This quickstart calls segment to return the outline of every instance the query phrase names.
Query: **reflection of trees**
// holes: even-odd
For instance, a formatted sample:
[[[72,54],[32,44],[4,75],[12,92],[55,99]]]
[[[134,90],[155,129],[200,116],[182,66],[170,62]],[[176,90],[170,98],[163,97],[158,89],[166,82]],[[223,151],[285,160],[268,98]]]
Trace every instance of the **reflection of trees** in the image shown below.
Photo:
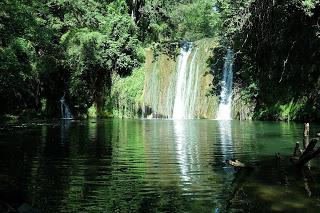
[[[112,159],[112,170],[109,177],[108,186],[102,189],[101,195],[108,199],[104,200],[105,204],[103,206],[105,212],[135,212],[138,208],[142,196],[139,192],[142,187],[142,180],[145,174],[145,165],[144,142],[141,134],[142,130],[141,122],[137,120],[114,120],[113,122],[112,135],[113,158]]]
[[[111,142],[112,134],[112,122],[101,120],[89,120],[86,126],[79,126],[77,134],[78,135],[78,139],[74,145],[76,148],[72,157],[72,171],[73,177],[70,182],[70,187],[66,199],[66,209],[68,210],[89,212],[93,210],[97,211],[101,211],[100,207],[104,206],[100,201],[106,197],[103,193],[103,189],[109,185],[105,182],[109,177],[111,172],[112,152],[112,140]]]
[[[41,133],[38,128],[34,127],[23,128],[19,127],[19,128],[14,129],[7,132],[0,132],[4,135],[1,135],[0,152],[0,181],[2,185],[0,187],[0,192],[5,192],[5,194],[0,194],[0,200],[7,202],[11,205],[13,204],[20,205],[24,202],[30,203],[33,201],[29,199],[32,193],[29,186],[32,184],[33,180],[34,167],[36,167],[38,162],[33,159],[37,159],[40,150],[39,144],[41,144]],[[6,191],[6,189],[10,191]]]
[[[70,175],[70,163],[69,159],[70,149],[69,145],[70,123],[64,123],[68,121],[60,122],[60,127],[48,128],[43,132],[43,141],[42,139],[43,146],[38,159],[36,159],[38,166],[34,167],[33,184],[31,185],[33,188],[32,203],[44,212],[59,212],[63,207],[63,203],[64,197],[69,187]]]

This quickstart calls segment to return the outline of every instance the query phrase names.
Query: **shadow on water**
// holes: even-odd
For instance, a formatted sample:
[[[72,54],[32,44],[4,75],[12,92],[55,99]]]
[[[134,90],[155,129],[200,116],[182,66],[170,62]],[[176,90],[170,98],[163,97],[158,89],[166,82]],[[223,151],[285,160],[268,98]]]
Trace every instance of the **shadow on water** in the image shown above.
[[[319,193],[320,187],[318,180],[320,176],[319,167],[314,167],[310,170],[306,168],[302,170],[295,168],[289,160],[287,155],[278,160],[275,156],[261,159],[258,164],[254,165],[255,168],[250,170],[244,169],[240,169],[235,173],[235,177],[232,183],[233,189],[226,208],[227,212],[317,212],[320,205]],[[316,163],[320,163],[318,159]]]

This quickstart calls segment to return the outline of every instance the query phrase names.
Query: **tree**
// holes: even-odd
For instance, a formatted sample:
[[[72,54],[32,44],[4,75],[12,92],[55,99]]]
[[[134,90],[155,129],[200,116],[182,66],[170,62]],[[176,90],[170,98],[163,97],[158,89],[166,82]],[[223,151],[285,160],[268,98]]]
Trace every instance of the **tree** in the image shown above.
[[[259,118],[268,119],[280,119],[282,115],[292,111],[295,114],[287,117],[298,119],[305,119],[309,118],[316,119],[320,117],[316,109],[320,106],[318,88],[320,88],[319,81],[319,65],[318,61],[320,40],[318,23],[320,6],[318,1],[299,0],[293,1],[273,1],[257,0],[250,7],[250,16],[246,24],[238,31],[234,35],[234,46],[238,53],[236,62],[237,72],[236,80],[246,87],[254,82],[259,92],[257,99],[258,103],[257,108]]]
[[[93,7],[82,7],[85,2],[79,1],[64,15],[77,22],[78,26],[69,28],[65,34],[61,38],[61,44],[65,50],[65,65],[70,69],[71,75],[69,89],[70,93],[74,98],[82,110],[86,109],[93,103],[95,104],[98,114],[102,114],[106,93],[110,90],[112,73],[117,73],[123,76],[130,74],[134,67],[137,67],[143,59],[139,52],[139,42],[137,38],[137,28],[130,15],[126,13],[127,9],[126,5],[124,1],[119,0],[111,3],[107,6],[98,2],[92,1]],[[75,14],[74,10],[80,12],[81,16]]]
[[[35,5],[43,5],[37,1],[20,1],[16,0],[10,1],[6,0],[0,3],[0,57],[0,94],[2,101],[7,104],[1,106],[1,112],[13,112],[22,108],[29,108],[40,109],[40,86],[39,75],[40,71],[39,66],[41,58],[40,50],[44,40],[46,38],[45,33],[47,32],[43,24],[43,20],[39,14],[39,10],[42,9]],[[38,34],[43,36],[41,40],[39,39]]]

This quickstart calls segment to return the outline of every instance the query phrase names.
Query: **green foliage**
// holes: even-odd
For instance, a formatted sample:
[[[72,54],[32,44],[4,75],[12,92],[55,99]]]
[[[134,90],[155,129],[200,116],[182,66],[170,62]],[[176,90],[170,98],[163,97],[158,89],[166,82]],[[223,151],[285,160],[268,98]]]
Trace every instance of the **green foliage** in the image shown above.
[[[255,83],[251,83],[248,87],[242,89],[240,92],[241,99],[246,103],[249,103],[256,98],[257,98],[258,94],[258,90],[259,90],[256,84]]]
[[[89,109],[88,108],[87,114],[89,118],[96,118],[98,114],[97,115],[96,107],[92,105]]]
[[[1,112],[18,113],[23,109],[31,108],[40,111],[41,107],[40,97],[46,85],[41,78],[45,70],[53,65],[46,60],[50,55],[55,53],[52,40],[55,33],[46,26],[46,20],[43,18],[46,17],[47,11],[43,2],[35,0],[33,1],[9,0],[0,2],[0,83],[1,87],[0,95],[6,104],[1,106]],[[43,64],[49,65],[44,68]]]
[[[215,1],[207,0],[188,0],[184,1],[162,0],[150,0],[143,3],[145,4],[140,4],[140,13],[137,22],[140,29],[140,39],[149,43],[157,42],[166,44],[182,40],[187,40],[192,41],[201,39],[207,37],[213,37],[218,34],[221,24],[220,13],[214,11]]]
[[[104,103],[104,94],[111,88],[111,76],[113,72],[117,73],[122,76],[130,74],[133,68],[137,67],[143,59],[138,51],[139,47],[139,42],[136,35],[137,29],[129,15],[123,13],[126,9],[126,5],[124,1],[119,1],[111,2],[106,8],[104,4],[94,1],[90,1],[91,6],[87,7],[84,1],[77,1],[74,5],[60,0],[57,5],[61,4],[69,9],[63,17],[67,17],[66,25],[70,28],[61,38],[61,44],[65,50],[65,63],[71,72],[71,77],[69,91],[82,112],[95,102],[99,112]],[[76,14],[81,10],[80,17]]]
[[[313,10],[317,7],[315,6],[319,6],[320,1],[318,0],[296,0],[296,2],[298,6],[299,7],[303,9],[308,16],[312,16],[313,14]]]
[[[234,37],[237,33],[241,32],[246,26],[246,25],[250,24],[249,19],[251,16],[251,11],[250,11],[252,3],[256,1],[252,0],[217,0],[216,5],[219,10],[221,22],[219,32],[221,43],[221,44],[228,45],[233,45]]]
[[[268,1],[260,0],[255,2],[250,7],[250,17],[240,30],[236,31],[234,35],[234,44],[237,54],[235,67],[237,68],[236,76],[236,82],[243,86],[245,91],[251,83],[255,84],[259,92],[256,97],[257,103],[257,114],[256,118],[263,119],[290,120],[295,119],[304,120],[315,119],[319,116],[313,110],[312,106],[319,106],[318,90],[319,86],[319,76],[318,49],[320,42],[318,35],[319,29],[316,27],[319,14],[315,12],[319,9],[319,4],[315,1]]]
[[[140,67],[140,68],[133,71],[132,75],[125,78],[121,78],[117,75],[114,76],[113,81],[114,82],[109,99],[109,109],[111,109],[112,113],[115,117],[136,117],[141,116],[141,109],[143,94],[145,74],[145,70],[144,67]]]
[[[301,99],[303,100],[296,101],[292,100],[290,102],[286,103],[279,103],[279,102],[272,106],[264,107],[266,108],[261,108],[256,114],[256,119],[278,120],[284,121],[299,120],[303,119],[302,115],[303,115],[304,108],[306,107],[306,100]]]
[[[0,96],[5,104],[0,107],[0,114],[17,113],[25,109],[33,109],[55,115],[60,111],[58,101],[64,92],[74,114],[85,113],[90,106],[94,105],[98,114],[102,113],[106,96],[111,98],[110,106],[115,108],[115,113],[129,117],[139,112],[139,104],[143,89],[143,68],[137,69],[132,76],[128,77],[144,60],[142,44],[153,47],[156,53],[165,52],[174,57],[178,54],[177,49],[183,40],[196,40],[206,37],[214,37],[220,42],[214,53],[214,57],[207,61],[212,68],[214,77],[212,85],[217,93],[222,72],[223,63],[226,47],[231,46],[235,51],[235,81],[239,88],[239,102],[247,104],[256,103],[257,118],[286,119],[303,119],[319,117],[320,95],[319,48],[320,44],[319,11],[319,0],[268,1],[264,0],[139,0],[111,0],[107,1],[95,0],[81,0],[77,1],[63,0],[2,0],[0,5]]]
[[[144,4],[142,4],[140,10],[139,8],[140,13],[136,20],[140,29],[141,29],[139,34],[140,40],[144,41],[149,43],[153,41],[158,42],[163,41],[161,40],[172,38],[175,32],[175,27],[170,17],[170,13],[175,6],[176,2],[172,0],[149,0],[144,2]]]
[[[185,4],[181,3],[177,5],[170,15],[174,23],[177,28],[177,32],[176,34],[178,39],[194,40],[198,40],[205,37],[212,37],[217,36],[220,23],[220,14],[212,10],[214,5],[212,0],[195,0],[189,4]]]
[[[42,98],[41,101],[41,111],[44,115],[46,113],[47,105],[47,100],[44,98]]]
[[[37,85],[37,77],[38,75],[36,67],[35,51],[32,43],[29,41],[22,38],[17,38],[14,40],[12,40],[8,46],[0,50],[0,94],[3,101],[8,104],[2,107],[6,110],[13,110],[18,109],[18,106],[25,104],[26,106],[31,105],[36,103],[32,99],[36,96],[34,87]],[[32,101],[32,104],[28,102]],[[13,108],[13,106],[17,106]]]

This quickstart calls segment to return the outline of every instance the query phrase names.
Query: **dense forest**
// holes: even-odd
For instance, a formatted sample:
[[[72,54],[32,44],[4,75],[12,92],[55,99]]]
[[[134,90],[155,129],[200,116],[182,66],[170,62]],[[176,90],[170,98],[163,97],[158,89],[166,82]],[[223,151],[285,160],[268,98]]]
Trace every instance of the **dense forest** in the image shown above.
[[[194,41],[206,38],[213,38],[217,44],[211,48],[212,57],[208,62],[212,75],[217,76],[214,80],[211,94],[218,94],[220,84],[217,80],[221,75],[226,47],[233,47],[235,54],[235,66],[234,87],[238,90],[237,99],[251,113],[248,118],[272,120],[320,120],[320,69],[320,6],[318,0],[255,0],[110,0],[106,1],[98,0],[2,0],[0,4],[0,95],[2,102],[0,112],[1,116],[14,115],[22,116],[27,114],[37,116],[58,117],[60,113],[59,100],[64,94],[74,115],[83,116],[93,114],[103,116],[117,116],[112,109],[116,107],[115,99],[124,96],[125,101],[138,105],[142,94],[144,75],[145,50],[150,47],[155,55],[164,53],[176,57],[182,41]]]

